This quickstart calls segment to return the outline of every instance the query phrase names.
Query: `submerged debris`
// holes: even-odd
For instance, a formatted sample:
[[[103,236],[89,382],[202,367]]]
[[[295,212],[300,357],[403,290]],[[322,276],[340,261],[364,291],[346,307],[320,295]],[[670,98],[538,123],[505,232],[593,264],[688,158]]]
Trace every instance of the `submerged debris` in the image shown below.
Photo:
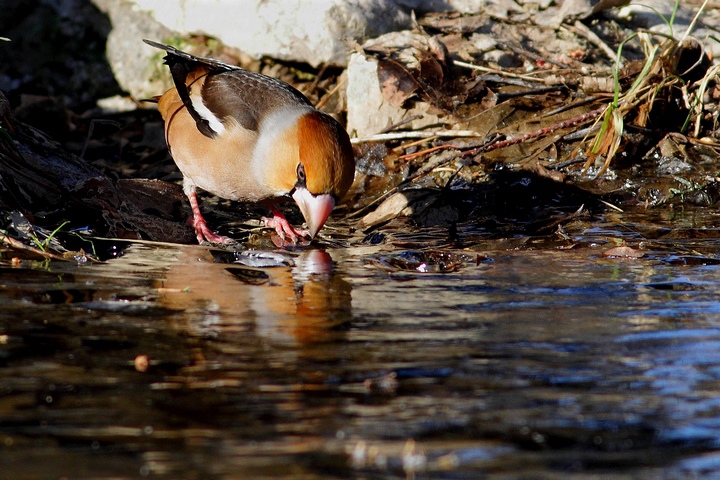
[[[620,246],[614,247],[604,251],[602,254],[603,257],[610,258],[633,258],[635,259],[644,257],[644,252],[625,245]]]
[[[371,257],[364,260],[367,264],[389,272],[398,271],[412,271],[420,273],[447,273],[456,271],[464,265],[475,264],[479,262],[469,255],[438,251],[404,251],[397,253],[392,253],[377,255]]]
[[[226,269],[226,271],[244,283],[252,285],[261,285],[267,283],[269,280],[269,275],[260,269],[244,267],[231,267]]]

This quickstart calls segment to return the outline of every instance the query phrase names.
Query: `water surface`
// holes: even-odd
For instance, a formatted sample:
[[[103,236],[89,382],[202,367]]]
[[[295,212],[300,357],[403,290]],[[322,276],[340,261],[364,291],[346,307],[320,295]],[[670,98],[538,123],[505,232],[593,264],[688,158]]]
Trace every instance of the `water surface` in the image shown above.
[[[13,267],[5,250],[0,269],[0,461],[3,478],[291,478],[314,479],[351,478],[574,478],[710,478],[720,475],[720,307],[717,217],[705,211],[606,215],[590,223],[576,222],[549,236],[493,239],[470,226],[461,227],[451,244],[442,231],[413,235],[387,234],[377,242],[359,237],[345,246],[283,254],[294,266],[251,268],[217,261],[228,258],[203,247],[131,244],[120,257],[98,264],[26,261]],[[601,253],[622,240],[645,253],[641,259],[605,258]]]

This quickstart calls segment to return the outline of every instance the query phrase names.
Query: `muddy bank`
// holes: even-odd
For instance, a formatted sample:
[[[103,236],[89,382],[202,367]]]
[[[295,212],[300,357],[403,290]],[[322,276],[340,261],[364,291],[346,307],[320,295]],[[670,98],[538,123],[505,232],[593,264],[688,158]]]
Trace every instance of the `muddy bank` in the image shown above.
[[[408,228],[442,227],[453,231],[465,225],[498,225],[492,235],[532,232],[561,213],[570,216],[582,206],[590,213],[610,208],[676,208],[686,204],[713,207],[718,203],[716,69],[709,55],[715,41],[705,36],[717,25],[717,12],[697,2],[669,3],[653,13],[639,6],[609,7],[600,2],[590,10],[552,5],[503,5],[472,13],[448,12],[418,12],[413,29],[375,38],[351,51],[348,69],[328,65],[318,69],[270,59],[252,60],[204,35],[182,41],[185,49],[231,61],[290,82],[325,110],[344,121],[356,136],[357,179],[347,198],[334,215],[340,228],[326,230],[326,242],[379,231],[396,217],[409,217]],[[66,229],[89,228],[94,235],[192,243],[192,232],[185,222],[189,212],[178,188],[180,176],[164,144],[161,121],[152,107],[125,93],[105,75],[93,74],[94,90],[75,76],[107,67],[101,49],[109,30],[100,11],[90,8],[84,18],[96,26],[83,41],[57,55],[46,49],[26,53],[26,41],[2,42],[2,48],[12,54],[2,73],[7,100],[3,99],[0,204],[7,215],[3,230],[18,238],[10,213],[19,211],[34,224],[53,230],[67,221]],[[264,208],[217,200],[207,203],[210,222],[250,246],[264,243],[262,228],[254,221]],[[58,45],[77,25],[41,3],[12,11],[25,23],[45,32],[54,25]],[[352,95],[360,84],[376,88],[380,107]],[[101,97],[120,92],[111,102]],[[363,116],[376,123],[359,122]]]

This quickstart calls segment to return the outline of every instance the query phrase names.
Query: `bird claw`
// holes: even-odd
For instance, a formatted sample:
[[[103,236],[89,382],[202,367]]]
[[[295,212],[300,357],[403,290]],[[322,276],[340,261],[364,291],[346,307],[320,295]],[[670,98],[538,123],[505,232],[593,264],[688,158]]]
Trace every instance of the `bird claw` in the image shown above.
[[[231,238],[216,234],[208,227],[203,217],[193,217],[188,219],[188,223],[192,225],[195,230],[198,243],[201,244],[205,241],[216,244],[224,245],[235,241]]]
[[[293,241],[281,238],[278,234],[274,233],[271,236],[271,241],[278,249],[293,250],[299,247],[303,247],[307,246],[312,242],[308,239],[297,239]]]
[[[188,222],[195,230],[198,243],[201,244],[205,241],[212,243],[224,245],[235,242],[234,240],[228,237],[222,236],[215,233],[209,228],[200,210],[195,191],[193,185],[187,192],[187,197],[188,197],[192,212],[192,217],[188,218]]]
[[[301,237],[310,237],[308,230],[297,229],[293,227],[281,213],[273,211],[274,215],[272,218],[262,217],[262,221],[266,227],[275,229],[276,232],[282,242],[285,246],[288,238],[293,245],[297,245],[298,241]]]

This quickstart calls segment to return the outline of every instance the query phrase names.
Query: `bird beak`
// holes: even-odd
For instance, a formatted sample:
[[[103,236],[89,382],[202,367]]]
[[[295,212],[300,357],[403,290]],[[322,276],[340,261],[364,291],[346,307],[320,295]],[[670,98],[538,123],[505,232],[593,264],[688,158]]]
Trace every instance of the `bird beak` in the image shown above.
[[[335,200],[330,194],[314,195],[309,192],[306,188],[297,188],[292,196],[299,208],[306,221],[310,235],[313,239],[318,231],[322,228],[335,205]]]

